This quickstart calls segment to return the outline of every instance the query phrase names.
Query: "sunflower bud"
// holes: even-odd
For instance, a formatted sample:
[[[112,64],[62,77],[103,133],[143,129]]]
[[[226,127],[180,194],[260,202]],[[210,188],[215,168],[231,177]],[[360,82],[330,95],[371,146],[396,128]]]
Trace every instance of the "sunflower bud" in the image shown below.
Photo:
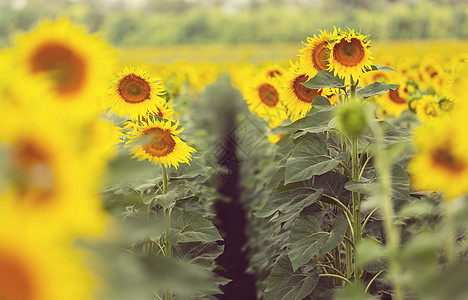
[[[348,136],[352,137],[356,137],[362,134],[367,124],[366,113],[364,105],[358,102],[348,103],[341,106],[337,113],[338,119],[338,126],[340,130]]]

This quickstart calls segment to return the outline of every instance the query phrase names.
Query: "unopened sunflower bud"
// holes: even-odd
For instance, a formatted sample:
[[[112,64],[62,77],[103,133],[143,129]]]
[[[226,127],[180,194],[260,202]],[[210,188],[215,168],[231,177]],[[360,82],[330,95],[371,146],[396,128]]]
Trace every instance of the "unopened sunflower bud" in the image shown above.
[[[338,119],[338,126],[340,130],[348,136],[352,137],[356,137],[361,135],[366,127],[367,123],[366,118],[366,113],[364,105],[358,102],[352,103],[347,103],[341,106],[337,113]]]

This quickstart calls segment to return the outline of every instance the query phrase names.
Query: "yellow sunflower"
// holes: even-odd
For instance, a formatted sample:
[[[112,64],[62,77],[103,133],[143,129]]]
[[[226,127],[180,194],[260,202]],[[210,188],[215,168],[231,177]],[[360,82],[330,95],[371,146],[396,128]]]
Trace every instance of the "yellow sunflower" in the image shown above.
[[[173,166],[177,168],[180,162],[190,164],[191,156],[191,152],[197,151],[188,145],[177,136],[183,129],[177,129],[179,122],[173,125],[171,120],[164,121],[154,120],[151,119],[141,125],[130,122],[126,125],[133,129],[129,134],[129,139],[126,143],[126,146],[130,147],[134,158],[141,160],[147,159],[156,164],[162,164],[167,167]]]
[[[279,78],[283,75],[285,74],[285,70],[280,64],[276,63],[266,63],[261,67],[261,71],[260,72],[264,74],[268,77],[273,78]]]
[[[353,30],[348,30],[344,32],[338,29],[338,32],[332,43],[329,47],[330,53],[329,65],[328,70],[335,72],[333,73],[341,78],[349,79],[351,78],[355,81],[359,80],[360,75],[364,73],[366,69],[370,69],[372,64],[371,60],[372,60],[371,52],[369,49],[369,42],[368,37],[357,33]]]
[[[441,111],[439,107],[437,96],[429,95],[423,95],[421,99],[417,99],[415,105],[415,110],[417,115],[421,121],[421,122],[425,122],[431,119],[433,119],[437,118],[441,115]]]
[[[309,76],[323,70],[327,70],[329,68],[330,48],[329,50],[330,41],[330,37],[337,33],[335,27],[335,32],[329,35],[326,30],[320,32],[319,37],[314,34],[314,38],[307,38],[307,43],[303,43],[306,47],[300,50],[300,60],[303,67],[306,72]]]
[[[55,237],[52,227],[64,226],[51,220],[45,223],[34,223],[20,215],[0,212],[0,225],[2,229],[0,233],[0,299],[9,300],[60,300],[65,299],[76,300],[91,299],[95,278],[86,270],[77,254],[64,240]]]
[[[322,89],[311,89],[304,86],[300,83],[306,82],[309,78],[304,69],[297,63],[291,65],[291,67],[287,74],[284,75],[283,80],[283,84],[280,90],[280,98],[282,98],[286,107],[290,113],[293,121],[304,117],[309,110],[311,109],[314,98],[322,93]]]
[[[417,148],[417,153],[409,165],[409,170],[413,180],[414,187],[421,190],[436,190],[445,192],[448,198],[451,199],[468,192],[468,155],[468,143],[465,142],[466,138],[466,122],[455,122],[448,120],[435,119],[429,121],[415,131],[414,136],[414,141]]]
[[[404,110],[409,108],[408,104],[409,102],[409,93],[414,88],[406,83],[399,86],[396,90],[391,90],[381,95],[377,96],[375,100],[377,105],[381,108],[384,113],[388,115],[392,115],[396,117],[400,116],[400,115]]]
[[[280,96],[280,87],[278,81],[274,78],[268,77],[263,74],[258,74],[249,81],[249,85],[244,92],[244,97],[249,105],[249,109],[259,117],[263,118],[268,121],[270,127],[278,127],[287,117],[287,113]]]
[[[146,117],[149,113],[158,112],[164,105],[165,101],[160,96],[166,92],[163,84],[159,78],[152,78],[149,72],[139,68],[131,68],[125,67],[123,71],[118,73],[111,86],[108,97],[106,99],[106,103],[109,108],[119,116],[128,116],[132,119],[137,119],[140,117]]]
[[[63,105],[63,109],[68,113],[75,113],[79,110],[94,110],[98,108],[97,102],[105,93],[105,87],[114,70],[117,55],[102,41],[79,28],[72,26],[68,20],[43,23],[34,31],[21,36],[17,40],[15,52],[20,67],[24,67],[28,73],[34,76],[45,77],[51,81],[54,95],[58,103]]]
[[[102,232],[106,219],[106,215],[98,198],[97,190],[98,174],[102,173],[103,163],[97,164],[93,163],[96,159],[90,159],[88,151],[83,151],[80,139],[80,132],[72,126],[68,126],[65,117],[49,115],[47,111],[37,111],[22,114],[23,119],[7,115],[3,117],[2,132],[0,142],[8,163],[4,166],[8,180],[0,193],[2,200],[0,204],[0,210],[21,212],[25,219],[40,218],[43,222],[60,221],[65,234],[97,234]]]

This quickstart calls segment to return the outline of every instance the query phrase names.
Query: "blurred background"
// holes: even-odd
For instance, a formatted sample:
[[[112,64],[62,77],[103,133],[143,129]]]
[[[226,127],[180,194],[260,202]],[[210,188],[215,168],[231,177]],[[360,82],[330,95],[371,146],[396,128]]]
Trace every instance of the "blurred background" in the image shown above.
[[[38,21],[49,18],[67,18],[88,28],[90,32],[99,32],[109,42],[118,47],[168,45],[200,45],[215,44],[219,45],[296,43],[295,52],[298,44],[321,29],[330,30],[337,26],[361,29],[363,34],[370,34],[373,41],[403,40],[412,39],[468,39],[468,5],[466,0],[98,0],[0,0],[0,46],[9,46],[16,33],[29,30],[35,27]]]

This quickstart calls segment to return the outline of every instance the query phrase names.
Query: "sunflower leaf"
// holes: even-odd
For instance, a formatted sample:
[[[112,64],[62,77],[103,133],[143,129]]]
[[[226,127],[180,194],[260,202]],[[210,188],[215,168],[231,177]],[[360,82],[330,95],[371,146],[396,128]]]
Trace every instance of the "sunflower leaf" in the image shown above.
[[[346,87],[345,82],[345,80],[338,77],[335,77],[331,71],[330,73],[327,69],[322,71],[318,72],[314,77],[305,82],[301,83],[304,86],[308,88],[314,89],[331,88],[342,88]]]
[[[267,287],[265,291],[264,298],[266,300],[300,300],[308,296],[315,288],[319,280],[318,274],[314,272],[307,274],[293,271],[291,263],[287,255],[283,254],[277,259],[270,276],[268,280]]]
[[[330,232],[323,231],[320,227],[320,224],[314,216],[307,216],[298,220],[293,227],[290,234],[288,246],[290,249],[288,255],[292,263],[293,271],[295,271],[301,266],[307,263],[317,254],[323,255],[335,248],[342,240],[348,227],[348,223],[344,217],[338,218],[334,221]]]
[[[371,84],[361,88],[357,90],[356,94],[358,98],[363,99],[363,98],[367,98],[387,92],[391,90],[396,90],[399,86],[400,85],[392,84],[387,84],[379,82],[375,82]]]
[[[371,69],[367,69],[366,71],[368,72],[373,71],[391,71],[396,72],[395,70],[387,66],[383,65],[373,65],[372,64]]]
[[[211,221],[206,219],[196,212],[184,212],[180,210],[174,210],[171,219],[171,231],[168,237],[168,241],[173,245],[179,242],[185,243],[190,242],[213,242],[222,239],[218,231]]]

